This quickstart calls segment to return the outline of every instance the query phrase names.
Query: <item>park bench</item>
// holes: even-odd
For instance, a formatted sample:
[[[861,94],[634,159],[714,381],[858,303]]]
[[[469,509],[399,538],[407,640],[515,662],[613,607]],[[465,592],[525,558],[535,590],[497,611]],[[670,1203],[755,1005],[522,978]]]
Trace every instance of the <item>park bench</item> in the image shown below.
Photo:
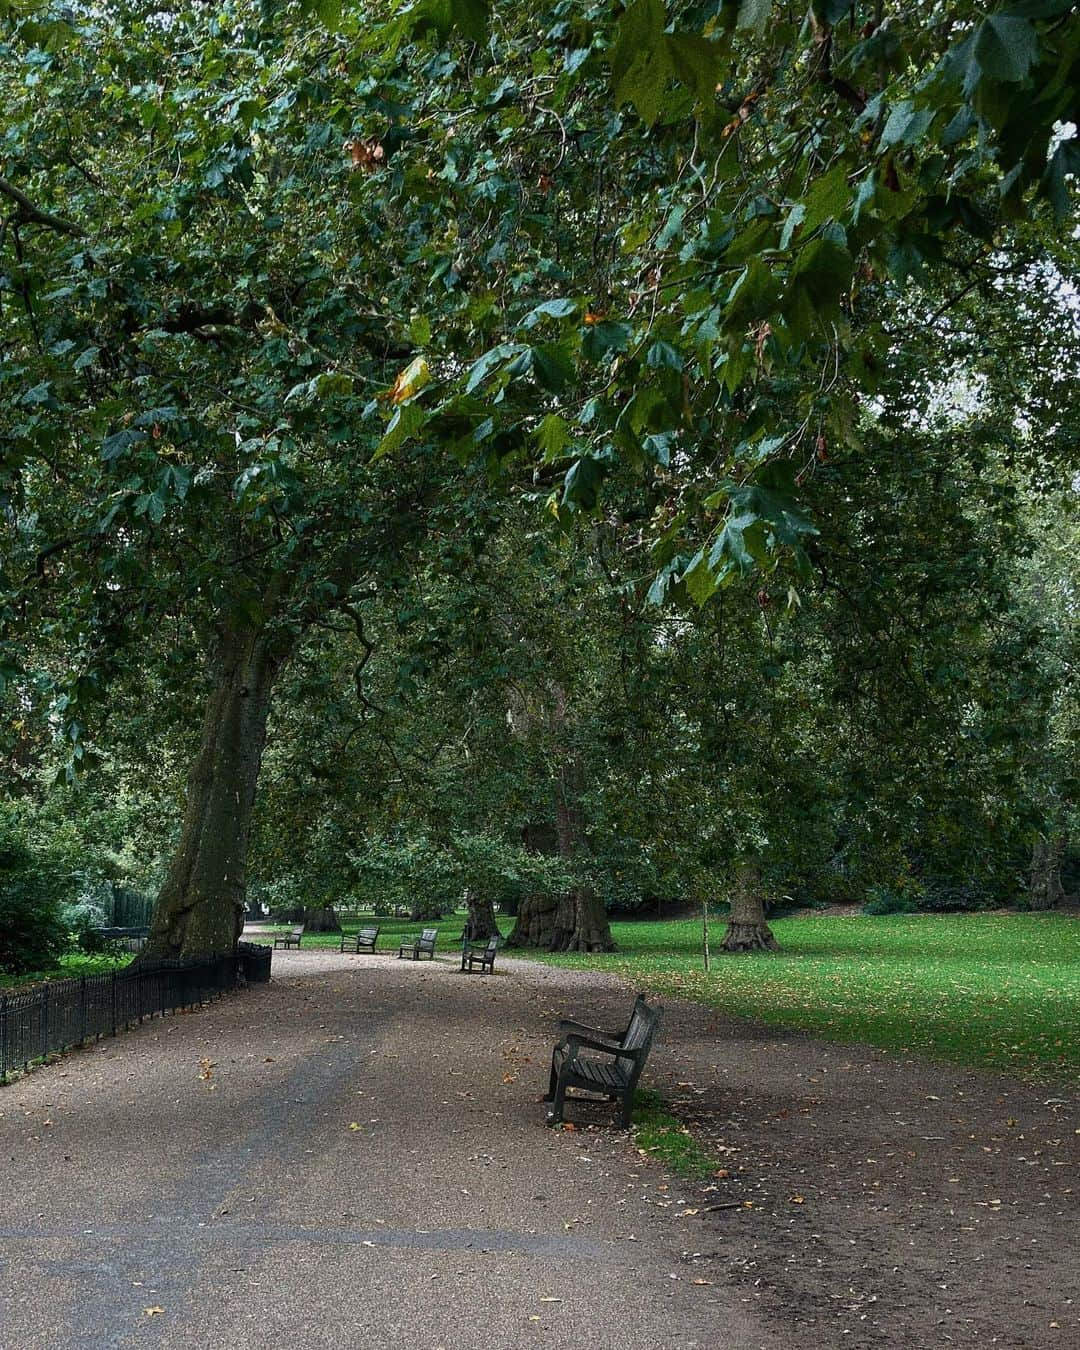
[[[412,940],[401,943],[398,954],[399,958],[407,957],[418,961],[425,954],[433,960],[438,932],[437,928],[425,928],[419,936]]]
[[[274,939],[274,948],[301,948],[301,939],[305,930],[305,924],[299,924],[291,928],[289,932],[276,935]]]
[[[351,952],[357,954],[366,951],[374,953],[376,941],[379,931],[379,926],[366,926],[361,928],[354,937],[341,936],[340,952]]]
[[[475,967],[479,966],[481,974],[491,971],[493,972],[495,955],[500,941],[499,935],[494,935],[485,943],[473,943],[463,939],[461,966],[461,971],[471,973]]]
[[[650,1007],[639,996],[626,1030],[617,1041],[600,1034],[567,1033],[554,1049],[548,1090],[544,1100],[552,1103],[547,1118],[548,1126],[562,1122],[567,1089],[573,1088],[621,1102],[620,1128],[629,1129],[634,1093],[660,1020],[660,1010]],[[585,1050],[603,1058],[582,1056]]]

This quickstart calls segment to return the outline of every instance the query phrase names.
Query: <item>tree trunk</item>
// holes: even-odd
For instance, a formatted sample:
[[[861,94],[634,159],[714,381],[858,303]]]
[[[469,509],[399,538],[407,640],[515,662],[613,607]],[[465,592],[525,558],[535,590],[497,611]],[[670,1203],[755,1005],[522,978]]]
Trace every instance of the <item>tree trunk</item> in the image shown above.
[[[616,950],[605,908],[601,899],[590,888],[578,888],[561,898],[557,918],[550,945],[550,950],[592,952]]]
[[[757,867],[747,863],[739,871],[732,889],[729,921],[721,947],[723,952],[778,951],[779,946],[766,921],[764,902],[760,887],[760,876]]]
[[[318,933],[341,933],[341,925],[332,906],[323,907],[306,907],[303,912],[302,919],[307,931]]]
[[[557,896],[545,893],[534,893],[524,897],[520,905],[514,927],[506,942],[507,947],[550,948],[559,901]]]
[[[264,745],[272,687],[284,654],[271,648],[265,627],[240,623],[221,632],[213,662],[214,681],[204,713],[200,746],[188,776],[187,796],[181,836],[157,900],[150,933],[141,961],[200,957],[232,951],[243,928],[248,842],[253,805]]]
[[[615,947],[604,905],[591,889],[585,886],[576,886],[559,898],[549,945],[551,951],[613,951]],[[584,772],[579,757],[572,750],[563,752],[554,785],[556,837],[559,855],[566,859],[580,858],[588,849],[583,810],[581,804],[584,788]]]
[[[489,898],[480,897],[470,890],[467,895],[468,915],[463,936],[468,942],[482,942],[500,933],[496,920],[493,903]]]
[[[1066,841],[1062,835],[1052,835],[1048,837],[1039,836],[1034,843],[1029,876],[1028,899],[1029,908],[1034,911],[1044,911],[1054,908],[1065,899],[1060,869]]]

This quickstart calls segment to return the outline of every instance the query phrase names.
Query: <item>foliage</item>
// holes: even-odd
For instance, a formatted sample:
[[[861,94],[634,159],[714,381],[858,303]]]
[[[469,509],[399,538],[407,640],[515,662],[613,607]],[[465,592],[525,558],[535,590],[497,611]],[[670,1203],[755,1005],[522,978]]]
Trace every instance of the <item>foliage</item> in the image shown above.
[[[10,807],[0,804],[0,971],[14,976],[53,965],[69,944],[70,936],[63,918],[63,905],[74,893],[76,883],[63,858],[33,845],[18,814]]]
[[[901,893],[881,887],[873,887],[867,892],[868,899],[861,909],[864,915],[875,917],[890,915],[916,913],[921,907],[914,895]]]
[[[577,838],[561,841],[565,877],[620,905],[645,892],[711,899],[751,861],[767,896],[891,885],[907,869],[1003,894],[1039,832],[1064,833],[1075,814],[1075,587],[1067,542],[1055,554],[1039,536],[1068,534],[1075,421],[1061,376],[1075,367],[1073,184],[1079,22],[1070,5],[725,4],[324,6],[232,0],[169,10],[4,6],[0,91],[6,110],[0,241],[0,671],[14,791],[36,794],[46,773],[103,784],[70,812],[85,839],[101,821],[130,883],[147,886],[165,873],[192,756],[229,738],[224,723],[198,727],[237,634],[270,653],[276,692],[251,864],[260,882],[305,903],[370,891],[435,909],[469,887],[520,895],[541,865],[512,855],[524,829],[572,817]]]
[[[864,1042],[899,1053],[921,1054],[1028,1075],[1076,1081],[1080,1076],[1080,1050],[1074,1030],[1076,1000],[1080,993],[1080,928],[1073,917],[1050,915],[894,916],[868,921],[857,918],[783,918],[772,924],[784,951],[778,956],[716,960],[709,976],[700,971],[700,921],[613,924],[619,952],[611,955],[545,955],[542,959],[570,966],[587,964],[622,974],[636,988],[698,1000],[731,1014],[778,1026],[801,1027],[833,1039]]]
[[[108,950],[108,940],[101,937],[99,929],[108,925],[105,913],[99,904],[84,897],[74,902],[60,905],[59,919],[68,937],[69,945],[75,945],[85,953],[94,953]]]

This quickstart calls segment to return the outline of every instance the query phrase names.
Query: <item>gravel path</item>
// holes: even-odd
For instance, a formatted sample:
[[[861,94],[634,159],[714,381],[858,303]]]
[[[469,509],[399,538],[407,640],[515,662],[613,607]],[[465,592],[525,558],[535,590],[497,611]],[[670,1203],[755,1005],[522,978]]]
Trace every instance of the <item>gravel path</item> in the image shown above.
[[[273,981],[190,1014],[158,1020],[0,1088],[0,1350],[211,1347],[409,1347],[415,1350],[576,1346],[610,1350],[936,1349],[960,1345],[1071,1350],[1080,1344],[1080,1118],[1073,1088],[1042,1086],[735,1021],[698,1005],[672,1001],[645,1074],[717,1150],[718,1173],[707,1186],[678,1183],[641,1155],[604,1108],[579,1108],[576,1131],[546,1131],[541,1103],[557,1017],[570,1013],[605,1026],[624,1019],[632,991],[612,976],[501,958],[494,977],[460,976],[451,958],[420,965],[382,957],[276,952]]]
[[[752,1308],[753,1294],[714,1282],[690,1249],[700,1238],[683,1210],[696,1208],[610,1124],[568,1132],[546,1131],[540,1103],[556,1018],[569,1012],[619,1020],[629,1001],[625,989],[607,977],[506,960],[495,977],[462,977],[447,960],[419,965],[390,958],[278,952],[272,981],[188,1015],[152,1020],[128,1035],[74,1054],[0,1091],[0,1346],[13,1348],[364,1346],[497,1350],[520,1346],[763,1348],[785,1344]]]

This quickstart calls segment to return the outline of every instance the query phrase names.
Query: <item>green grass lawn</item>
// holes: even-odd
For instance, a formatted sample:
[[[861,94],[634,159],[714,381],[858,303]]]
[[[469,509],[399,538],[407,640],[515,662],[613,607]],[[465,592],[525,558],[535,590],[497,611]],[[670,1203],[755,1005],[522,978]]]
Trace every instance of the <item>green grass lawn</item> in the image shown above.
[[[47,980],[60,980],[109,972],[126,965],[134,958],[126,953],[116,956],[104,954],[71,953],[62,957],[57,967],[51,970],[31,973],[16,977],[0,971],[0,990],[10,990]]]
[[[546,954],[539,959],[570,966],[593,966],[623,973],[636,987],[692,999],[733,1014],[780,1026],[807,1029],[827,1036],[1035,1076],[1080,1080],[1080,920],[1064,915],[980,914],[963,916],[821,917],[777,919],[771,926],[783,949],[779,955],[717,956],[714,951],[725,929],[721,920],[712,927],[713,965],[708,975],[701,968],[701,921],[625,922],[612,924],[619,952],[604,955]]]

